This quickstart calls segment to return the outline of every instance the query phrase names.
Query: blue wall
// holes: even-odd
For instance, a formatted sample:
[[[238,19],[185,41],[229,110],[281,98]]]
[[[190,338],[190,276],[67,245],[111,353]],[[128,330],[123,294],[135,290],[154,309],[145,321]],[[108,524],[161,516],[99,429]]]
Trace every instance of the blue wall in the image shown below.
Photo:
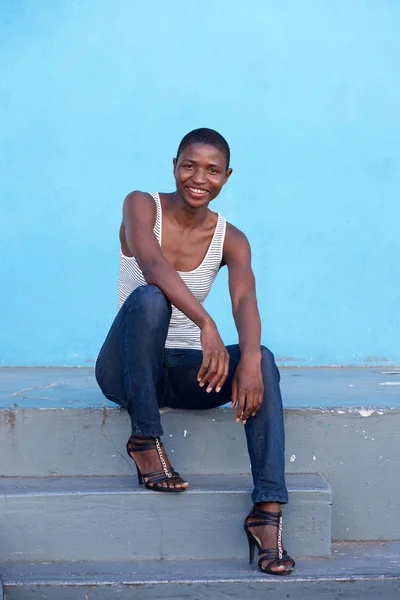
[[[400,3],[389,0],[302,0],[191,1],[69,0],[2,1],[0,7],[1,107],[0,216],[0,365],[91,365],[115,313],[119,223],[123,197],[133,189],[172,191],[171,161],[181,137],[190,129],[204,125],[221,131],[231,143],[234,174],[214,207],[246,232],[252,244],[263,325],[263,340],[284,363],[307,365],[400,363],[399,219],[400,97]],[[226,292],[226,275],[221,275],[208,305],[227,343],[236,340]]]

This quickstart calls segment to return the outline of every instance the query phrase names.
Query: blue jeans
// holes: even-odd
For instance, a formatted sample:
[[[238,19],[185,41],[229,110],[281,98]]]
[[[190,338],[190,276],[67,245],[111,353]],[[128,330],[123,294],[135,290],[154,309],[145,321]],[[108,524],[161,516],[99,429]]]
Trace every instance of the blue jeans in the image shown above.
[[[154,437],[163,435],[159,407],[166,407],[195,410],[215,408],[231,401],[231,385],[240,357],[239,345],[227,346],[230,357],[229,375],[221,391],[208,393],[198,385],[197,374],[202,362],[202,351],[195,349],[166,349],[165,345],[171,314],[171,304],[160,289],[153,285],[146,285],[136,289],[126,300],[115,319],[99,354],[96,364],[96,379],[105,396],[128,410],[131,420],[133,433]],[[265,501],[287,503],[288,497],[284,473],[284,427],[282,403],[279,384],[280,376],[272,353],[262,345],[262,372],[265,391],[262,405],[254,417],[249,417],[244,427],[246,435],[254,485],[252,497],[254,503]]]

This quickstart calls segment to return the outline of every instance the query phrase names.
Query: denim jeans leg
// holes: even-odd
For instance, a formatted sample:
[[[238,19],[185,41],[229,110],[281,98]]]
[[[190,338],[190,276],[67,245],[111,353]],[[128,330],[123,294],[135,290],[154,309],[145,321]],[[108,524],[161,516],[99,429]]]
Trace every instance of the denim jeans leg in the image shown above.
[[[131,293],[121,308],[112,326],[108,337],[99,355],[96,367],[96,374],[100,387],[110,395],[113,395],[102,366],[105,362],[104,356],[111,353],[107,348],[107,342],[110,338],[117,341],[117,347],[112,348],[112,352],[119,354],[120,362],[118,381],[122,378],[124,386],[126,407],[130,415],[133,433],[154,437],[158,437],[163,434],[159,411],[159,398],[162,391],[164,349],[171,316],[171,305],[163,293],[156,285],[146,285],[138,288]],[[115,374],[110,374],[110,377],[115,379]]]
[[[280,376],[273,354],[266,347],[262,346],[262,371],[264,386],[264,395],[262,404],[255,416],[248,419],[245,425],[246,438],[251,461],[254,486],[252,497],[253,503],[264,502],[277,502],[284,504],[288,502],[288,497],[284,469],[284,450],[285,438],[282,400],[280,390]]]
[[[287,503],[288,497],[284,472],[284,427],[282,402],[279,384],[280,376],[272,353],[262,345],[262,371],[264,386],[264,396],[262,406],[254,417],[249,417],[245,425],[245,429],[254,485],[252,497],[254,503],[265,501]],[[163,405],[175,408],[196,410],[213,408],[231,402],[232,381],[240,358],[239,344],[226,346],[230,357],[229,375],[220,393],[212,392],[207,395],[205,387],[200,388],[197,381],[197,374],[202,362],[202,352],[198,350],[184,350],[172,349],[167,351],[166,367],[168,372],[168,383]]]

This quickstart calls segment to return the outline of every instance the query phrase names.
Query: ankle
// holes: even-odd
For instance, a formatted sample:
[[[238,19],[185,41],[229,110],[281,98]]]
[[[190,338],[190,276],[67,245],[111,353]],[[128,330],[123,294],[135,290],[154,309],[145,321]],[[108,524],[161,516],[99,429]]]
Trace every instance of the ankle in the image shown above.
[[[280,512],[280,503],[278,502],[263,502],[265,501],[257,503],[258,508],[259,508],[266,511],[278,513]]]
[[[135,443],[139,443],[144,442],[153,441],[155,438],[151,436],[148,436],[136,433],[132,433],[129,439],[129,441],[131,441]]]

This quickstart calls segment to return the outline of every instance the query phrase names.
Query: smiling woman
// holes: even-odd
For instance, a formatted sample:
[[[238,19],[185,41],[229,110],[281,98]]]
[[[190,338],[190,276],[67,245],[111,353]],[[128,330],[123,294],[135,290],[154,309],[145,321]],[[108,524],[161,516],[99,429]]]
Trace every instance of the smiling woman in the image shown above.
[[[229,147],[224,138],[214,131],[209,129],[199,129],[189,133],[183,139],[178,147],[177,156],[173,161],[174,167],[174,174],[178,193],[190,205],[190,200],[201,200],[209,203],[218,195],[222,187],[227,181],[232,172],[229,166],[230,154]]]
[[[295,563],[283,548],[280,505],[288,501],[284,472],[284,429],[278,370],[272,353],[260,344],[261,325],[257,305],[249,244],[245,235],[208,207],[231,176],[229,145],[217,131],[203,128],[192,131],[184,137],[173,160],[173,171],[176,189],[169,193],[132,191],[125,199],[120,234],[120,267],[118,285],[118,312],[97,359],[96,378],[105,396],[127,409],[131,418],[132,432],[127,444],[128,455],[136,462],[139,482],[152,491],[181,493],[190,486],[172,467],[161,442],[162,430],[159,408],[208,409],[230,402],[237,422],[245,426],[254,484],[252,497],[254,506],[244,523],[252,563],[255,545],[260,553],[259,567],[261,571],[277,575],[291,574]],[[219,271],[224,266],[228,267],[231,302],[240,343],[225,347],[214,321],[204,308],[203,304]]]

